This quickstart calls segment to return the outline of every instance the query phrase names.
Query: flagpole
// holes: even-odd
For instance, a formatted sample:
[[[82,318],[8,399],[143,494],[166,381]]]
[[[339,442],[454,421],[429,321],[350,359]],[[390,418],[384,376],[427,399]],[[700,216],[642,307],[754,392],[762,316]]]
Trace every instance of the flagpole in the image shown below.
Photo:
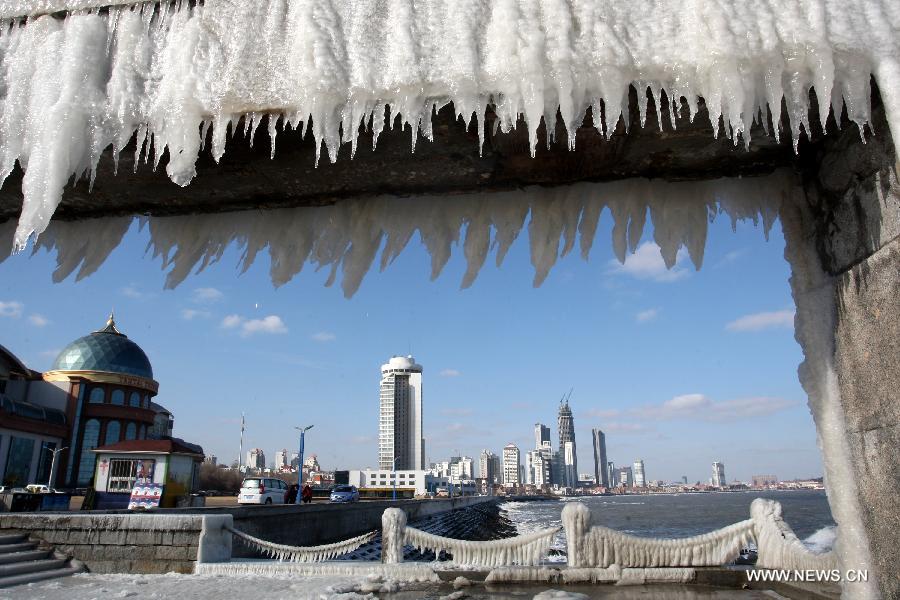
[[[239,472],[242,472],[243,444],[243,438],[245,426],[245,421],[244,414],[242,411],[241,422],[240,436],[239,455]]]

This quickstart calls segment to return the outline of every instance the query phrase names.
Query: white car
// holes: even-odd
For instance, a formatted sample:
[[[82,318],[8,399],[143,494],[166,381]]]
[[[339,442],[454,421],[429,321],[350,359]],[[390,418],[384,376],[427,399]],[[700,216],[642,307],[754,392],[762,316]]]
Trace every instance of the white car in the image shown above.
[[[238,504],[283,504],[289,487],[281,479],[260,477],[244,478],[238,497]]]

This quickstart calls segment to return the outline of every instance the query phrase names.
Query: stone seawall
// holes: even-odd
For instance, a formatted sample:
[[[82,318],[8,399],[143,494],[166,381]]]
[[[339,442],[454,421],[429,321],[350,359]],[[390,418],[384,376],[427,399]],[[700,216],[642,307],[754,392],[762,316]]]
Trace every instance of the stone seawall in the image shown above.
[[[226,561],[232,557],[257,556],[239,542],[232,545],[231,535],[222,530],[225,524],[256,537],[276,543],[303,546],[319,545],[343,540],[380,528],[382,514],[387,507],[396,506],[406,511],[411,521],[487,502],[497,502],[494,497],[463,497],[450,499],[363,502],[350,504],[325,504],[274,506],[249,506],[185,509],[159,509],[150,514],[133,514],[126,511],[89,511],[82,513],[0,513],[0,534],[16,532],[47,542],[60,551],[83,562],[90,571],[100,573],[140,573],[193,572],[196,563]]]
[[[361,534],[380,529],[382,514],[387,507],[399,507],[405,511],[410,522],[438,514],[487,502],[497,502],[497,497],[460,497],[449,499],[411,500],[395,501],[368,501],[349,504],[324,504],[269,506],[250,506],[159,510],[159,514],[188,514],[230,515],[233,519],[235,529],[270,542],[299,546],[319,545],[341,541]],[[233,549],[233,557],[250,557],[258,555],[237,542]]]
[[[92,573],[165,573],[169,572],[192,573],[199,555],[206,553],[205,559],[212,562],[230,559],[231,535],[224,532],[223,526],[232,522],[230,516],[142,514],[138,515],[54,514],[15,513],[0,515],[0,534],[15,532],[27,534],[30,538],[45,541],[59,551],[84,563]]]

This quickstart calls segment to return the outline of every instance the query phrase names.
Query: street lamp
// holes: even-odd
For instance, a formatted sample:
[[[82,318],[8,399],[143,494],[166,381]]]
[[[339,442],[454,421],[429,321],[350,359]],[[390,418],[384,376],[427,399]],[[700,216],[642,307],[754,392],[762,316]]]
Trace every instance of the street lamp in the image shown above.
[[[68,449],[68,447],[58,448],[51,448],[45,443],[43,447],[48,450],[52,451],[52,456],[50,472],[48,484],[49,489],[54,489],[53,482],[55,477],[55,473],[57,462],[57,454],[62,451]]]
[[[392,475],[393,489],[393,493],[392,500],[395,501],[397,500],[397,492],[396,488],[397,480],[396,466],[397,462],[401,457],[395,457],[393,460]]]
[[[295,500],[295,504],[302,504],[302,483],[304,454],[305,432],[312,428],[313,424],[309,426],[305,427],[300,426],[294,428],[300,431],[299,452],[298,477],[298,492]]]

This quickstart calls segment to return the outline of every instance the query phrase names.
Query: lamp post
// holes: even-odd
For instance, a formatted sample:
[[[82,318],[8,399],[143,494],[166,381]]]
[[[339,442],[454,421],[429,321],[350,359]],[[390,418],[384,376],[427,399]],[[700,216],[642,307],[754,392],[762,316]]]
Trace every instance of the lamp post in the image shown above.
[[[57,454],[62,451],[68,449],[68,447],[58,448],[51,448],[45,443],[43,447],[51,451],[52,455],[51,465],[48,483],[48,489],[54,489],[53,483],[55,476],[56,467],[57,463]]]
[[[397,479],[396,467],[397,461],[402,457],[395,457],[392,464],[393,466],[392,478],[393,486],[393,491],[392,500],[395,501],[397,500],[397,489],[396,491]]]
[[[302,504],[302,485],[304,453],[305,436],[305,432],[312,428],[313,424],[306,427],[299,426],[294,428],[300,431],[299,452],[298,477],[298,492],[295,500],[295,504]]]

